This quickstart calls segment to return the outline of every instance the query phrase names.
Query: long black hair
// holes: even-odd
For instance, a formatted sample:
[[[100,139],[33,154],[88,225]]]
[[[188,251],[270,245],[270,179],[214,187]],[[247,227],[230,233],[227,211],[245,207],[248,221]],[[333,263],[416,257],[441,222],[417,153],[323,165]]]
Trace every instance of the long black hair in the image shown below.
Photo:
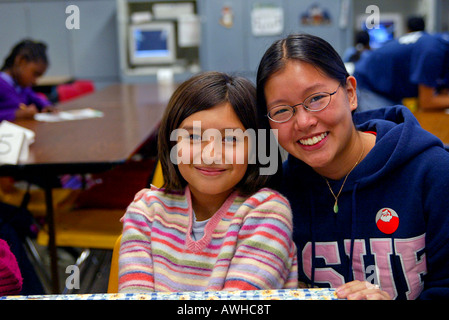
[[[266,103],[264,91],[264,87],[270,76],[284,68],[286,64],[289,60],[295,60],[308,63],[316,67],[330,77],[338,81],[342,86],[346,86],[346,80],[349,75],[340,56],[330,44],[322,38],[308,34],[292,34],[285,38],[275,41],[267,50],[262,58],[257,71],[257,96],[259,112],[266,114]]]
[[[49,62],[46,51],[48,46],[43,42],[39,42],[29,39],[24,39],[15,45],[8,56],[5,60],[3,65],[0,71],[4,71],[10,69],[14,64],[14,62],[18,56],[24,57],[27,61],[36,62],[42,62],[48,66]]]

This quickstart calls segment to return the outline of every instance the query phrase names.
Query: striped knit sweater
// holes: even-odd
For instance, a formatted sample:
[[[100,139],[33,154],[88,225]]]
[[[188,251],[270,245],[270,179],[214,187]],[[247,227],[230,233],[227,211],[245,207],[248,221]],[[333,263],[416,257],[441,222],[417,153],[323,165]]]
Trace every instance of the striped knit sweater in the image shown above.
[[[119,292],[129,292],[164,291],[168,292],[185,291],[247,290],[293,288],[297,287],[297,265],[296,248],[292,240],[292,216],[288,201],[278,193],[270,189],[265,188],[248,198],[240,197],[237,192],[232,193],[220,208],[207,223],[203,237],[196,242],[191,237],[193,217],[190,192],[188,186],[183,193],[173,194],[165,194],[159,189],[152,187],[140,201],[130,204],[123,219],[124,226],[119,259]]]

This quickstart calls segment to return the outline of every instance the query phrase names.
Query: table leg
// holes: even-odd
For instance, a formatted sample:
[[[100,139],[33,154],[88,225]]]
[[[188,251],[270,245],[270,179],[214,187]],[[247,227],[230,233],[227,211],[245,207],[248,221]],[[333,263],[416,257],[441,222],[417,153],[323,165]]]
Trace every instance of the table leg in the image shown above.
[[[49,230],[48,229],[49,239],[50,262],[51,274],[52,290],[54,294],[59,293],[60,289],[59,288],[58,261],[56,245],[55,232],[54,213],[52,191],[52,186],[46,186],[45,191],[46,209],[47,213],[46,217]]]

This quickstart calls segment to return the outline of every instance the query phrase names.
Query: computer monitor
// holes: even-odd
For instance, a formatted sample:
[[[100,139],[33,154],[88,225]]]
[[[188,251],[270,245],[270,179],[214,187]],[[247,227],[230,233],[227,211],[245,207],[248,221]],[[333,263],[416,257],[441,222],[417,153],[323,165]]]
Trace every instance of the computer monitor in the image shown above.
[[[174,22],[152,22],[148,23],[135,25],[131,25],[129,31],[129,59],[132,66],[167,64],[173,64],[176,60],[176,44]]]
[[[357,20],[358,30],[366,30],[370,36],[370,47],[373,49],[379,48],[384,44],[389,41],[399,37],[404,34],[404,25],[403,18],[401,14],[388,13],[389,14],[381,14],[379,21],[375,26],[371,26],[371,20],[369,20],[369,26],[367,26],[367,19],[369,19],[369,15],[360,15]]]

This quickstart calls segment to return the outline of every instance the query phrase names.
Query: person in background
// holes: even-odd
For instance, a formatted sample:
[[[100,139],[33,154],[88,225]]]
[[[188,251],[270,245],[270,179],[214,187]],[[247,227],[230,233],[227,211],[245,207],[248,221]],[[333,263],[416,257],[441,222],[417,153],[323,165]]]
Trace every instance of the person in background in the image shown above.
[[[364,30],[363,30],[356,33],[355,42],[355,46],[347,49],[343,56],[343,61],[346,63],[355,63],[360,60],[360,58],[364,55],[369,54],[371,50],[370,43],[370,36],[368,32]]]
[[[39,42],[29,39],[24,39],[15,45],[5,60],[3,65],[0,70],[0,122],[4,120],[11,121],[18,119],[33,119],[34,115],[39,112],[57,112],[57,110],[52,104],[44,95],[36,93],[32,90],[32,86],[36,84],[37,79],[45,73],[48,67],[49,63],[46,51],[47,47],[45,43]],[[0,188],[4,189],[13,188],[14,180],[4,177],[0,177]],[[54,186],[59,186],[62,184],[57,179]],[[39,180],[34,182],[40,184]]]
[[[0,296],[11,295],[16,295],[20,293],[22,286],[23,281],[19,267],[15,257],[11,251],[6,241],[0,239]]]
[[[20,285],[21,283],[20,295],[29,295],[44,294],[45,290],[33,263],[28,254],[25,243],[27,238],[32,239],[36,238],[38,231],[38,227],[31,213],[22,206],[19,207],[0,202],[0,239],[6,242],[11,252],[14,256],[14,260],[18,265],[21,274]]]
[[[358,83],[359,106],[358,111],[362,111],[404,103],[402,99],[413,98],[417,99],[417,107],[421,109],[440,109],[449,108],[449,94],[438,94],[437,89],[441,86],[440,81],[444,81],[449,65],[449,43],[440,37],[425,32],[425,24],[423,19],[419,17],[410,17],[408,21],[408,33],[401,37],[391,41],[359,60],[355,66],[354,75]]]
[[[45,73],[49,64],[46,52],[47,46],[43,43],[27,39],[18,43],[14,46],[6,59],[0,71],[0,121],[5,120],[12,121],[16,119],[33,118],[36,113],[41,112],[49,112],[55,110],[50,101],[32,90],[32,86],[36,84],[36,80]]]
[[[289,154],[283,168],[283,180],[280,191],[291,203],[294,225],[294,239],[299,255],[298,280],[312,286],[337,288],[338,298],[359,299],[428,299],[449,297],[449,210],[445,200],[449,198],[449,154],[439,139],[423,129],[407,107],[398,106],[353,113],[358,107],[356,78],[349,75],[340,56],[329,43],[318,37],[305,34],[298,34],[276,41],[262,57],[257,74],[257,98],[261,122],[264,118],[277,133],[278,142]]]
[[[260,137],[254,86],[249,80],[216,72],[207,72],[196,75],[179,86],[172,96],[162,120],[158,138],[158,150],[165,183],[162,189],[153,187],[129,206],[123,219],[123,231],[119,257],[119,292],[249,290],[291,288],[297,288],[297,263],[296,248],[292,240],[292,218],[289,203],[282,195],[266,186],[275,179],[275,175],[261,175],[261,164],[255,148],[262,149],[263,141],[259,141]]]

